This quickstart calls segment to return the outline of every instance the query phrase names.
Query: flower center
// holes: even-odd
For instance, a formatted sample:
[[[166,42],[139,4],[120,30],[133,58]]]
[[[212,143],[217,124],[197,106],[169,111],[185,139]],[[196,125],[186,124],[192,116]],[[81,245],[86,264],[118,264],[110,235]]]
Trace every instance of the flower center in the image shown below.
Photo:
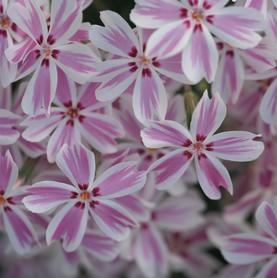
[[[204,144],[200,142],[197,142],[193,144],[193,148],[195,153],[199,155],[205,150],[205,148]]]
[[[90,193],[88,191],[84,191],[80,193],[79,196],[81,200],[85,201],[90,199]]]
[[[8,29],[9,28],[11,23],[9,18],[7,17],[3,17],[0,21],[0,26],[4,29]]]
[[[204,15],[202,11],[196,10],[197,11],[193,11],[191,16],[193,17],[191,18],[197,21],[200,21],[204,19]]]
[[[67,115],[73,119],[77,117],[78,117],[79,113],[78,109],[76,108],[70,107],[67,112]]]
[[[4,196],[2,195],[0,195],[0,206],[3,206],[6,202],[6,200]]]
[[[152,64],[152,60],[150,59],[149,59],[143,55],[143,56],[140,57],[140,62],[142,66],[147,67]]]

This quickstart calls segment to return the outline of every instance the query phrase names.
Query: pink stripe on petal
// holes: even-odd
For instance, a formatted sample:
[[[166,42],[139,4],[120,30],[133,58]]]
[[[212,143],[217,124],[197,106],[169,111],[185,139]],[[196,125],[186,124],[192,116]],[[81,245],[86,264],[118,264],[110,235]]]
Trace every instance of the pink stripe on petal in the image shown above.
[[[48,142],[47,149],[47,158],[50,163],[54,162],[56,158],[57,154],[66,143],[68,146],[72,146],[80,143],[80,136],[78,128],[76,128],[76,123],[72,122],[66,118],[60,122],[60,123],[57,128],[53,133],[50,138]]]
[[[211,156],[203,156],[199,158],[195,158],[196,170],[197,176],[201,187],[207,197],[211,199],[220,199],[221,195],[220,191],[220,187],[226,188],[231,195],[233,192],[233,188],[231,179],[229,173],[225,167],[220,161],[215,158]]]
[[[97,64],[99,63],[99,59],[89,47],[83,44],[75,42],[75,43],[70,44],[62,46],[55,48],[60,52],[57,56],[56,63],[67,75],[70,78],[74,81],[81,84],[85,83],[96,74],[97,70]]]
[[[229,132],[223,132],[212,136],[207,142],[207,144],[212,144],[212,154],[222,159],[234,161],[251,161],[256,159],[260,156],[264,149],[264,143],[253,140],[259,136],[249,132],[239,131],[231,131]]]
[[[212,23],[205,22],[209,29],[218,37],[232,46],[241,48],[243,49],[255,47],[261,40],[261,36],[256,32],[263,29],[263,18],[261,14],[253,9],[248,8],[234,7],[229,7],[220,10],[213,15]],[[233,28],[229,28],[230,25]]]
[[[49,224],[46,233],[46,240],[48,245],[52,243],[52,242],[56,240],[63,239],[63,247],[67,252],[71,252],[76,250],[80,245],[82,241],[87,227],[88,215],[88,210],[86,205],[84,208],[77,207],[74,202],[70,202],[61,209],[54,217]]]
[[[223,101],[220,96],[216,94],[210,99],[209,99],[207,90],[202,97],[193,113],[190,128],[192,135],[196,138],[197,135],[200,135],[206,137],[212,134],[219,128],[223,121],[226,115],[226,107]]]
[[[0,188],[1,192],[2,190],[2,195],[5,193],[9,195],[12,189],[15,184],[18,174],[18,169],[9,151],[7,151],[5,155],[0,155],[0,181],[1,179]]]
[[[80,6],[76,1],[60,0],[53,0],[51,3],[50,30],[49,34],[53,39],[59,43],[63,42],[67,40],[76,32],[78,28],[81,24],[82,18],[82,12]]]
[[[85,185],[88,187],[92,185],[94,179],[95,169],[95,158],[93,153],[81,145],[77,145],[70,147],[66,144],[61,150],[57,156],[56,162],[58,166],[76,187]]]
[[[238,99],[241,92],[244,81],[244,66],[240,57],[236,51],[230,50],[226,50],[223,54],[220,60],[214,82],[213,83],[212,91],[221,95],[225,103],[229,103],[233,104],[237,102]]]
[[[165,0],[141,0],[136,2],[136,6],[132,11],[130,17],[133,22],[138,26],[145,28],[158,28],[163,25],[178,20],[178,16],[180,17],[181,13],[181,9],[185,7],[177,1]]]
[[[274,207],[270,204],[266,202],[262,202],[260,206],[258,208],[255,215],[258,223],[263,230],[269,235],[274,238],[277,238],[277,214]]]
[[[164,277],[168,270],[167,253],[165,243],[162,238],[160,233],[153,225],[149,225],[145,228],[141,228],[136,240],[134,248],[134,253],[135,259],[142,272],[148,277]]]
[[[182,68],[184,73],[189,80],[194,83],[198,83],[204,78],[209,82],[214,80],[218,62],[218,53],[214,39],[205,25],[201,24],[202,25],[195,25],[192,35],[190,40],[184,49],[182,59]]]
[[[221,251],[225,259],[229,262],[235,264],[246,264],[255,263],[271,257],[273,255],[274,247],[268,239],[259,236],[248,234],[237,234],[226,237],[226,241],[227,240],[221,248]]]
[[[261,12],[265,15],[266,15],[268,7],[268,2],[263,0],[247,0],[245,4],[246,7],[253,8]]]
[[[82,121],[79,123],[80,131],[89,144],[95,148],[102,153],[111,153],[117,151],[117,144],[116,139],[122,136],[124,133],[121,126],[119,122],[109,116],[96,113],[88,112],[84,112]]]
[[[22,200],[27,209],[35,213],[43,213],[49,211],[70,200],[73,192],[75,192],[75,188],[70,185],[53,181],[42,181],[44,182],[39,182],[27,188],[26,191],[28,195]]]
[[[10,207],[6,207],[6,208],[3,214],[4,226],[8,237],[14,249],[21,255],[26,253],[31,250],[31,246],[36,242],[35,234],[30,221],[23,212],[14,206]]]
[[[117,243],[113,240],[106,236],[100,233],[95,231],[91,231],[91,232],[86,233],[82,241],[82,247],[86,249],[85,250],[96,258],[102,261],[111,261],[116,258],[119,252],[119,249]]]
[[[41,143],[30,142],[26,140],[22,137],[21,136],[17,142],[17,143],[20,149],[28,156],[32,158],[36,158],[44,154],[45,154],[46,150],[45,144]]]
[[[23,138],[31,142],[39,142],[46,138],[58,125],[61,120],[61,110],[54,110],[54,108],[52,112],[51,110],[51,114],[48,118],[45,114],[45,113],[32,117],[28,117],[20,124],[25,127],[27,127],[26,128],[22,134]]]
[[[139,190],[144,186],[146,179],[146,172],[138,172],[136,169],[136,163],[130,162],[124,162],[116,165],[103,172],[95,181],[94,186],[95,188],[99,188],[99,191],[101,198],[109,199],[114,198],[121,197],[126,195],[131,194]]]
[[[0,145],[10,145],[14,144],[17,140],[19,138],[20,134],[19,132],[11,127],[1,127],[0,125]]]
[[[180,124],[176,122],[172,121],[162,121],[160,122],[152,122],[148,128],[142,130],[141,135],[144,145],[149,148],[175,147],[181,147],[192,142],[191,136],[186,128]]]
[[[277,80],[274,80],[268,89],[263,97],[260,108],[260,115],[263,120],[264,121],[269,124],[275,124],[277,120]]]
[[[42,111],[49,113],[51,103],[53,99],[56,92],[57,80],[57,71],[56,66],[52,58],[50,58],[47,63],[44,59],[35,72],[30,81],[26,89],[26,91],[22,100],[22,108],[25,113],[31,115],[35,115]]]
[[[93,208],[91,208],[91,214],[96,223],[101,230],[108,236],[116,241],[120,241],[124,240],[129,236],[130,228],[136,225],[136,223],[131,215],[125,209],[114,202],[106,200],[102,200]]]
[[[176,150],[171,152],[155,162],[151,165],[149,170],[153,171],[156,175],[156,182],[155,184],[157,189],[163,190],[169,188],[170,186],[175,184],[181,177],[187,169],[189,167],[191,160],[192,160],[190,155],[189,157],[182,149],[178,149]]]
[[[167,96],[165,88],[163,82],[158,74],[154,70],[148,69],[142,69],[138,76],[136,80],[133,97],[133,107],[134,113],[136,117],[140,122],[144,123],[151,120],[164,120],[166,114],[167,108]]]
[[[152,57],[167,58],[175,55],[181,52],[185,48],[191,37],[193,29],[192,23],[189,19],[185,20],[180,20],[176,19],[179,21],[175,21],[164,26],[155,31],[150,37],[147,43],[146,54],[148,57]]]
[[[118,14],[114,12],[110,11],[103,11],[100,13],[100,17],[105,26],[104,28],[99,26],[93,25],[90,32],[90,38],[93,43],[99,48],[116,55],[125,57],[129,57],[129,53],[133,48],[139,50],[139,45],[138,40],[133,30],[123,18]]]
[[[184,231],[193,229],[202,224],[204,219],[199,213],[204,209],[204,205],[201,200],[196,198],[192,198],[192,196],[188,196],[187,198],[179,198],[173,197],[175,198],[170,198],[163,202],[155,208],[152,214],[152,219],[155,224],[160,228],[167,231]],[[190,219],[189,224],[187,219]]]

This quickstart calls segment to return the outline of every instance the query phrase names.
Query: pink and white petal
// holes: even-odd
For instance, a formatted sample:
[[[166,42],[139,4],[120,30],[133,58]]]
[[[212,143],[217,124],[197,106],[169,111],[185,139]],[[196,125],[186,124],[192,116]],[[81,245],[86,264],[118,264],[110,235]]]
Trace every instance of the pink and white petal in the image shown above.
[[[178,197],[180,198],[173,197],[169,198],[156,208],[154,210],[152,213],[152,220],[160,229],[168,231],[188,231],[198,227],[203,224],[204,220],[200,213],[204,208],[204,204],[200,199],[190,197]],[[189,224],[187,219],[190,219]]]
[[[117,243],[113,240],[108,237],[97,231],[91,231],[87,233],[86,233],[82,241],[81,245],[85,250],[96,258],[102,261],[111,261],[115,259],[118,256],[119,252],[119,248]]]
[[[12,128],[14,127],[0,126],[0,145],[10,145],[15,143],[18,139],[20,135],[20,133],[16,130]]]
[[[100,17],[105,26],[104,27],[93,25],[90,32],[90,38],[93,44],[99,48],[113,54],[123,57],[130,57],[129,53],[134,49],[139,50],[139,43],[137,38],[133,30],[123,18],[118,14],[112,11],[100,11]]]
[[[215,132],[219,128],[223,121],[226,115],[226,106],[221,98],[218,94],[214,94],[211,100],[208,96],[208,92],[206,90],[194,111],[192,117],[190,129],[193,137],[196,138],[197,135],[207,137]]]
[[[83,23],[81,25],[75,33],[69,39],[69,41],[80,42],[85,41],[89,41],[89,32],[91,28],[91,24],[87,22]]]
[[[141,229],[137,236],[134,248],[134,256],[137,263],[140,269],[146,277],[163,277],[167,275],[168,269],[168,262],[167,249],[165,244],[159,231],[152,225],[148,224],[147,228],[141,228]]]
[[[245,4],[245,7],[252,8],[256,9],[256,10],[261,12],[262,14],[266,16],[268,9],[268,1],[262,0],[247,0]]]
[[[265,232],[270,236],[274,238],[277,238],[277,214],[273,207],[267,202],[262,202],[259,206],[256,212],[255,216],[258,223],[263,230]]]
[[[84,116],[82,120],[78,125],[80,132],[89,144],[102,153],[114,153],[117,149],[117,144],[116,139],[122,137],[124,133],[123,129],[119,122],[110,116],[101,114],[99,113],[85,112],[81,115]]]
[[[25,1],[24,4],[19,2],[16,3],[12,3],[9,7],[7,12],[9,17],[23,31],[35,41],[37,40],[46,39],[47,30],[47,26],[45,18],[43,13],[36,1],[33,0],[29,1]]]
[[[36,45],[36,44],[32,39],[28,38],[27,38],[16,44],[14,44],[10,46],[6,49],[5,54],[7,58],[11,63],[16,64],[20,62],[23,62],[31,51],[35,49]]]
[[[134,113],[137,119],[142,123],[146,123],[151,120],[164,120],[167,110],[167,94],[163,82],[158,74],[154,70],[148,69],[149,70],[145,75],[143,70],[141,70],[136,80],[133,97],[133,107]]]
[[[131,11],[130,19],[138,26],[149,29],[150,28],[154,29],[159,28],[164,25],[172,22],[178,20],[178,16],[181,16],[181,11],[184,6],[177,1],[167,0],[135,0],[136,4],[135,8]]]
[[[1,191],[3,196],[4,192],[6,196],[10,195],[10,194],[18,176],[18,169],[9,151],[7,151],[4,155],[0,155],[0,181],[1,179],[0,188]]]
[[[277,258],[274,258],[274,256],[271,260],[263,265],[261,270],[259,272],[255,277],[258,278],[273,278],[277,276]]]
[[[264,149],[264,144],[258,141],[254,141],[260,136],[249,132],[241,131],[231,131],[227,132],[224,132],[216,134],[210,137],[206,144],[212,143],[212,149],[211,153],[217,157],[222,159],[234,161],[238,161],[242,162],[251,161],[256,159],[260,156]]]
[[[86,205],[82,208],[78,206],[76,202],[70,202],[64,206],[54,217],[49,224],[46,231],[46,241],[49,246],[53,241],[63,239],[63,248],[68,252],[72,252],[76,250],[80,245],[82,241],[86,231],[88,219],[88,209]],[[74,219],[74,221],[71,220]]]
[[[219,10],[223,8],[227,3],[228,5],[228,0],[204,0],[206,1],[202,1],[201,5],[204,6],[208,7],[210,8],[206,8],[206,9],[214,11],[215,10]],[[187,0],[181,0],[185,2]]]
[[[98,188],[101,198],[110,199],[120,197],[131,194],[140,190],[144,185],[146,181],[146,172],[137,171],[137,162],[123,162],[113,166],[104,172],[95,180],[94,184],[94,188]]]
[[[115,199],[115,201],[118,203],[132,214],[138,222],[147,221],[149,218],[149,212],[145,207],[142,200],[138,197],[134,195],[129,195],[121,197]]]
[[[21,117],[12,112],[7,109],[0,109],[0,126],[4,126],[9,127],[16,126],[18,123]]]
[[[164,59],[175,55],[182,52],[188,43],[192,35],[193,28],[192,23],[189,19],[184,21],[180,19],[181,20],[176,19],[178,20],[168,24],[167,24],[155,31],[150,37],[147,43],[145,54],[149,57],[158,57]]]
[[[82,11],[80,5],[76,1],[58,0],[51,1],[51,6],[50,27],[49,36],[55,40],[60,45],[68,41],[68,40],[78,29],[81,25],[82,19]]]
[[[130,232],[130,228],[134,227],[137,223],[128,211],[113,201],[107,200],[102,200],[102,199],[90,209],[91,214],[94,220],[98,226],[102,231],[105,234],[112,239],[118,241],[122,241],[128,238]]]
[[[93,82],[82,86],[79,90],[77,96],[77,103],[80,103],[85,109],[89,111],[93,111],[101,108],[106,106],[107,103],[101,102],[96,99],[96,91],[99,86],[100,83],[97,83]]]
[[[95,173],[95,160],[94,153],[90,151],[81,145],[75,145],[71,147],[65,145],[61,150],[57,156],[56,162],[58,166],[62,171],[70,180],[76,187],[81,186],[88,185],[86,186],[91,186],[93,182]]]
[[[269,240],[265,237],[257,236],[259,235],[245,234],[236,234],[227,237],[224,242],[220,249],[223,256],[229,263],[246,265],[245,264],[257,263],[272,256],[274,251],[274,245],[273,247],[274,241]]]
[[[229,265],[222,270],[217,277],[218,278],[246,278],[253,277],[253,275],[255,272],[255,265],[251,264],[249,265]]]
[[[57,71],[57,90],[56,97],[53,101],[59,106],[64,106],[68,107],[72,103],[73,106],[77,105],[76,104],[77,92],[75,83],[70,79],[67,76],[62,70],[58,68]]]
[[[64,119],[53,133],[50,138],[48,142],[47,149],[47,158],[50,163],[52,163],[55,161],[57,154],[63,146],[63,145],[67,144],[69,146],[74,146],[75,144],[79,144],[81,141],[79,130],[76,128],[76,124],[74,122],[72,126],[72,124],[68,119]]]
[[[183,149],[178,149],[171,152],[155,162],[150,166],[149,171],[154,171],[156,178],[155,185],[158,190],[164,190],[169,188],[170,186],[175,184],[182,176],[188,168],[192,159],[190,155],[189,156],[185,153]]]
[[[274,44],[275,44],[277,40],[277,33],[276,29],[277,25],[277,15],[276,10],[272,10],[274,11],[269,11],[266,18],[267,19],[266,26],[266,32],[267,36],[272,39]]]
[[[157,70],[155,71],[157,71],[163,75],[171,79],[184,84],[190,84],[190,82],[184,74],[183,72],[181,59],[182,60],[181,54],[179,54],[172,57],[165,59],[160,59],[158,60],[159,66],[154,68]]]
[[[259,112],[260,112],[260,115],[264,122],[268,123],[269,124],[275,124],[277,120],[277,79],[275,80],[274,80],[267,90],[265,94],[262,99]]]
[[[183,101],[183,97],[179,95],[174,95],[176,96],[172,96],[169,100],[167,112],[166,116],[166,120],[174,121],[182,123],[185,121],[186,117],[185,106]]]
[[[72,195],[75,191],[75,188],[72,186],[67,184],[54,181],[42,181],[35,184],[31,186],[26,188],[26,192],[27,196],[23,200],[25,207],[30,211],[34,213],[44,213],[50,211],[55,208],[71,200]]]
[[[78,83],[83,84],[85,83],[97,73],[97,64],[99,63],[99,59],[90,48],[86,45],[77,42],[57,47],[56,48],[59,52],[57,56],[56,63],[72,80]]]
[[[22,137],[26,140],[30,142],[40,142],[48,136],[59,124],[62,119],[61,112],[63,111],[59,109],[55,110],[53,109],[50,116],[48,117],[43,113],[36,116],[31,117],[27,117],[21,124],[21,126],[26,126],[26,128],[22,134]]]
[[[213,92],[220,94],[225,103],[229,103],[233,104],[237,102],[243,86],[244,82],[244,65],[240,57],[237,52],[238,51],[226,50],[222,55],[219,63],[214,81],[212,87]]]
[[[29,115],[36,115],[43,111],[44,112],[50,114],[50,106],[54,98],[56,92],[57,84],[57,69],[54,60],[51,58],[48,59],[49,63],[44,60],[43,59],[29,82],[22,100],[22,108],[25,113]]]
[[[227,170],[223,164],[217,159],[211,156],[205,155],[204,157],[202,156],[199,158],[195,158],[196,172],[200,185],[206,196],[211,199],[216,200],[221,198],[220,186],[221,187],[225,188],[232,196],[233,192],[233,187],[231,179],[229,174]]]
[[[205,23],[208,27],[211,32],[219,38],[234,47],[237,47],[243,49],[252,48],[256,46],[261,40],[261,36],[256,32],[264,29],[263,17],[262,17],[261,13],[251,8],[231,7],[227,7],[213,13],[212,23],[207,22]],[[232,28],[227,27],[232,25]]]
[[[102,84],[97,88],[96,92],[96,96],[99,101],[107,101],[114,100],[127,90],[135,81],[138,75],[138,70],[133,71],[125,60],[108,60],[99,67],[100,71],[100,75],[103,74],[101,78]]]
[[[176,122],[167,120],[168,121],[155,122],[151,122],[150,126],[142,130],[141,133],[142,140],[144,144],[147,148],[152,148],[175,147],[182,147],[187,143],[192,141],[192,138],[188,130],[182,125]]]
[[[15,206],[10,207],[5,207],[3,214],[3,221],[6,232],[9,239],[15,251],[21,255],[25,254],[30,251],[33,244],[37,241],[36,237],[35,232],[30,221],[24,213],[18,208]]]
[[[213,81],[215,77],[218,61],[218,53],[216,45],[214,40],[212,36],[206,26],[203,24],[201,25],[195,25],[194,29],[189,41],[184,49],[182,57],[182,68],[184,73],[189,80],[194,83],[198,83],[204,78],[209,82]]]

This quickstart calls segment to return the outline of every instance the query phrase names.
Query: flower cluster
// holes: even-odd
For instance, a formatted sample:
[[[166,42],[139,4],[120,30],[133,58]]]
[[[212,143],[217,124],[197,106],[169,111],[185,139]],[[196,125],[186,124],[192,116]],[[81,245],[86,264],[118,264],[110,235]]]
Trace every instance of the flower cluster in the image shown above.
[[[81,273],[88,277],[144,277],[148,278],[169,277],[172,272],[182,273],[187,277],[262,278],[277,277],[277,19],[277,1],[255,0],[240,1],[216,0],[136,0],[129,17],[132,26],[118,13],[108,10],[100,12],[101,26],[83,22],[83,11],[97,4],[89,0],[0,0],[0,216],[2,261],[0,267],[4,277],[28,278],[33,277],[80,277]],[[221,252],[213,252],[217,247]]]

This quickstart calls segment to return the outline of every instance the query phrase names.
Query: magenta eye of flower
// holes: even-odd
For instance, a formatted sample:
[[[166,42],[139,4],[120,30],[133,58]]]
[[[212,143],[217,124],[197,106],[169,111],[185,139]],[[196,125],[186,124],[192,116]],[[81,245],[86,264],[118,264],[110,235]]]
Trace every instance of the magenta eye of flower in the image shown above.
[[[79,196],[81,200],[85,201],[90,199],[90,193],[88,191],[84,191],[80,193]]]
[[[203,143],[198,142],[193,144],[194,151],[198,154],[202,153],[205,149],[205,147]]]

